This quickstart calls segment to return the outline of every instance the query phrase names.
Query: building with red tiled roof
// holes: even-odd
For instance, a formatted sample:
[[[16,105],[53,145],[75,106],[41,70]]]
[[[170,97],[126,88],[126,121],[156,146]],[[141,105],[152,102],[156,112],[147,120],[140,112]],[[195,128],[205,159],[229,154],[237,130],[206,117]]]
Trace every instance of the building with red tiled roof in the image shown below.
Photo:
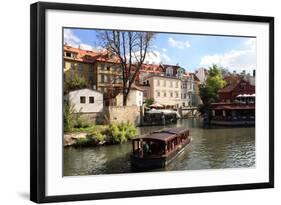
[[[255,94],[255,86],[252,85],[248,82],[242,79],[236,81],[234,81],[230,83],[225,87],[218,92],[219,96],[219,101],[222,102],[233,102],[238,95],[244,95],[246,94],[251,95]]]
[[[72,47],[64,44],[64,73],[67,75],[72,75],[76,74],[84,78],[88,84],[88,87],[106,93],[110,90],[117,88],[122,86],[122,70],[119,62],[120,62],[118,57],[113,55],[109,51],[105,50],[95,51],[90,51]]]

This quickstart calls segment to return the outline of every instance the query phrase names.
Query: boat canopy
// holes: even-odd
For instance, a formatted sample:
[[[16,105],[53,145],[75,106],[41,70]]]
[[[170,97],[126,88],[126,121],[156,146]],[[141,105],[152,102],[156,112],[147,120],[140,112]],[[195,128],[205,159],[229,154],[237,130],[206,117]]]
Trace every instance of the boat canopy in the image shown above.
[[[173,138],[179,134],[182,134],[188,131],[188,129],[184,128],[168,128],[153,132],[152,132],[148,134],[141,136],[133,140],[149,139],[151,140],[168,141]]]

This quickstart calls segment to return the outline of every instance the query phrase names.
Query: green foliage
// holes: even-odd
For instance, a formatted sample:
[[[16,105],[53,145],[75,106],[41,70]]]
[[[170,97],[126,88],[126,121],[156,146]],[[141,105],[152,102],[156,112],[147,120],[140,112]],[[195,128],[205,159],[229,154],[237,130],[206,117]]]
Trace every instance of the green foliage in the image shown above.
[[[76,127],[75,129],[75,127],[70,131],[74,133],[76,132],[80,132],[93,133],[97,129],[95,124],[92,124],[87,127]]]
[[[93,141],[91,137],[87,137],[85,138],[78,138],[75,143],[74,146],[77,147],[86,147],[91,146]]]
[[[64,101],[64,108],[63,112],[64,116],[64,132],[69,132],[73,129],[75,122],[74,106],[69,103],[68,101]]]
[[[108,129],[104,131],[107,136],[109,141],[114,144],[117,143],[124,143],[131,139],[135,138],[137,136],[137,132],[136,127],[132,124],[128,122],[127,123],[113,124],[109,125]]]
[[[94,125],[89,122],[88,120],[84,119],[81,118],[81,114],[75,112],[74,105],[70,104],[68,101],[64,101],[64,108],[63,112],[64,116],[64,132],[72,132],[83,131],[89,129],[89,130],[94,129]]]
[[[101,145],[106,144],[115,144],[124,143],[136,137],[138,133],[136,128],[132,123],[126,122],[128,123],[112,124],[108,126],[101,126],[93,125],[87,128],[73,128],[72,131],[76,132],[86,132],[88,133],[86,137],[86,138],[78,138],[73,146],[78,147],[84,147]]]
[[[201,111],[203,111],[211,105],[209,104],[216,102],[218,99],[218,91],[223,88],[226,84],[226,83],[223,79],[221,74],[222,68],[217,66],[218,65],[213,65],[213,66],[209,68],[207,80],[206,80],[205,84],[200,85],[199,88],[200,96],[202,100],[204,105],[201,107]]]
[[[144,103],[147,105],[145,106],[149,106],[148,107],[154,103],[154,99],[153,98],[150,98],[146,99]]]
[[[65,94],[71,92],[69,91],[85,88],[87,87],[87,83],[85,79],[86,78],[81,77],[76,73],[70,74],[72,73],[65,73],[64,78],[64,92]]]
[[[75,125],[74,123],[74,128],[79,128],[77,129],[83,130],[85,127],[86,129],[91,127],[94,125],[91,125],[91,124],[88,120],[84,119],[81,118],[79,114],[76,114]]]

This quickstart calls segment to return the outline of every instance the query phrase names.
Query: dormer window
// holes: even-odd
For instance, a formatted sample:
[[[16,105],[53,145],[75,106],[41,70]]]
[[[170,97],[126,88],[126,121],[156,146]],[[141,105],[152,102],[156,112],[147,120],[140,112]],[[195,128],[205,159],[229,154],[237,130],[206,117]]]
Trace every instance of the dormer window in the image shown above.
[[[65,56],[71,58],[76,58],[77,54],[70,52],[65,52]]]
[[[71,57],[71,52],[65,52],[65,56],[67,57]]]

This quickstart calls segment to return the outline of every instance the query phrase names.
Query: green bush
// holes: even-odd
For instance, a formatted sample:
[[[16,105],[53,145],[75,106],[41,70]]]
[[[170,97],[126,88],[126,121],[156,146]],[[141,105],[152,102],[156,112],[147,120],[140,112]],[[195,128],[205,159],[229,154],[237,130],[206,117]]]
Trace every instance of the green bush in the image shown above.
[[[87,147],[93,145],[93,141],[92,137],[88,137],[88,136],[85,138],[78,138],[75,143],[74,146],[77,147]]]
[[[131,139],[135,138],[137,136],[137,132],[136,127],[132,124],[128,122],[128,123],[113,124],[109,125],[108,129],[105,132],[105,133],[109,139],[108,140],[112,143],[124,143]]]
[[[91,123],[87,120],[86,119],[82,119],[79,114],[76,116],[76,118],[74,124],[74,128],[86,128],[91,127]]]
[[[74,106],[69,103],[68,101],[64,101],[64,108],[63,112],[64,116],[64,132],[68,132],[72,131],[73,128],[75,123]]]

